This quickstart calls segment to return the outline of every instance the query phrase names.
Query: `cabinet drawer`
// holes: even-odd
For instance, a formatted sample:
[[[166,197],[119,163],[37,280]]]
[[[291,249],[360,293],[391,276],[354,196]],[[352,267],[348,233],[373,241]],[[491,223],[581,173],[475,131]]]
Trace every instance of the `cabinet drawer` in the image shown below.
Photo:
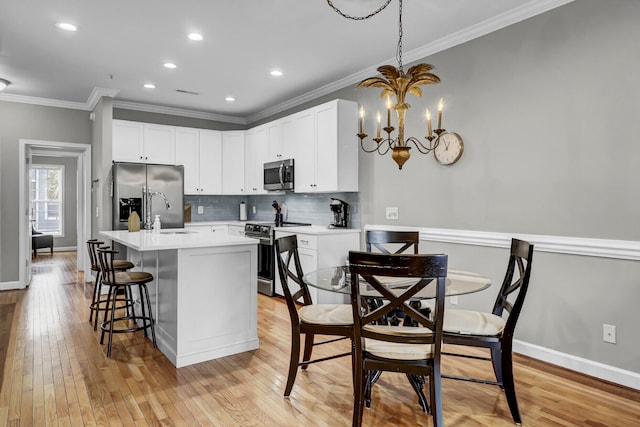
[[[312,249],[317,250],[318,247],[317,242],[317,236],[313,235],[303,234],[298,233],[297,236],[298,247],[301,248]]]

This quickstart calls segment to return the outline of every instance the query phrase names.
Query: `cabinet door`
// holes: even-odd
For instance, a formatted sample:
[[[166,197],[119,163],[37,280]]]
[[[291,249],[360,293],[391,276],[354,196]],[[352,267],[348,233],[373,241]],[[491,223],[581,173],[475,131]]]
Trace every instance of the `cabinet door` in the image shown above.
[[[302,269],[305,274],[317,270],[318,260],[318,255],[316,250],[301,248],[299,248],[298,251],[301,265]],[[317,288],[309,286],[309,290],[313,302],[316,303],[318,302],[318,292]]]
[[[248,131],[246,135],[245,144],[245,192],[248,194],[265,194],[264,185],[263,165],[267,157],[267,127],[262,127]]]
[[[204,194],[213,195],[222,193],[222,134],[220,131],[204,130],[200,130],[199,135],[199,170],[200,194]]]
[[[315,191],[334,191],[338,189],[338,127],[337,103],[330,103],[319,107],[314,111],[316,143],[315,154]],[[358,167],[356,162],[352,167]],[[345,168],[350,166],[345,164]]]
[[[275,161],[284,159],[283,154],[284,145],[283,140],[283,128],[282,121],[276,121],[266,125],[267,133],[267,146],[268,144],[266,161]]]
[[[295,170],[295,192],[311,192],[316,191],[315,180],[316,158],[314,121],[313,110],[307,110],[294,116],[294,133],[296,141]]]
[[[175,134],[175,155],[176,165],[184,165],[184,194],[200,194],[199,173],[199,134],[197,129],[183,128],[177,128]]]
[[[244,132],[232,132],[223,132],[222,142],[223,146],[222,153],[223,158],[222,167],[222,190],[223,194],[244,194]]]
[[[144,160],[146,163],[161,164],[175,164],[175,127],[150,124],[144,124]]]
[[[112,150],[112,161],[135,162],[143,162],[143,123],[119,120],[113,120]]]

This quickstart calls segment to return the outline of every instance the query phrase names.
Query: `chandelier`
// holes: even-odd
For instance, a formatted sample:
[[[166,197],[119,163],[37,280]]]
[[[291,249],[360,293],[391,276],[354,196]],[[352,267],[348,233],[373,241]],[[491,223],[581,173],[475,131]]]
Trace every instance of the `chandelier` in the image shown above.
[[[382,128],[380,112],[377,116],[377,123],[376,136],[369,141],[365,140],[368,136],[364,131],[364,107],[360,107],[359,131],[357,135],[363,150],[368,153],[377,152],[383,156],[392,149],[392,157],[400,169],[409,158],[411,147],[407,144],[412,143],[423,154],[428,154],[437,147],[440,135],[446,131],[441,128],[443,102],[441,98],[438,105],[436,129],[432,129],[430,111],[426,109],[427,131],[424,143],[415,137],[405,137],[405,115],[410,106],[404,99],[407,94],[418,96],[423,95],[420,86],[427,84],[437,84],[441,79],[430,72],[434,66],[427,64],[420,64],[412,66],[405,73],[402,62],[402,39],[403,35],[402,18],[402,0],[399,0],[399,36],[396,55],[398,62],[398,67],[391,65],[380,66],[377,70],[382,76],[368,78],[360,82],[357,87],[367,87],[382,88],[381,98],[386,98],[386,126]],[[343,17],[354,20],[364,20],[376,15],[388,6],[391,0],[387,0],[383,5],[369,15],[359,17],[347,15],[337,8],[331,0],[326,0],[330,7]],[[398,131],[396,137],[391,136],[395,129],[391,125],[391,109],[396,110]],[[385,137],[381,136],[381,130],[387,133]],[[395,104],[392,103],[391,96],[395,96]]]

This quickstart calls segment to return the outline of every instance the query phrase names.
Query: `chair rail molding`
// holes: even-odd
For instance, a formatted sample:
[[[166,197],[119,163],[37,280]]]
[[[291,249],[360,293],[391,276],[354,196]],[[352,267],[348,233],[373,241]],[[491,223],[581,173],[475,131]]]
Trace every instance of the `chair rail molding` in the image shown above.
[[[535,251],[574,255],[631,260],[640,260],[640,241],[633,241],[587,238],[577,237],[542,235],[451,229],[443,229],[416,227],[381,225],[365,225],[364,230],[377,230],[420,231],[420,240],[491,247],[508,248],[512,237],[528,241],[535,245]]]

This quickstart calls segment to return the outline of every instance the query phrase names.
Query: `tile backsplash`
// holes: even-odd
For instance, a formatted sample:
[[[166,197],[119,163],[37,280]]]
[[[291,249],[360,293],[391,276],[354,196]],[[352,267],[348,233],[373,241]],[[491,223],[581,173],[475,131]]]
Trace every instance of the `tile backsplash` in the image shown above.
[[[332,198],[336,198],[344,201],[349,204],[349,212],[350,216],[349,223],[349,228],[361,228],[359,192],[339,193],[312,193],[304,194],[288,193],[247,196],[196,196],[186,195],[184,199],[185,205],[191,205],[191,218],[192,222],[208,221],[240,220],[240,204],[243,200],[246,204],[248,221],[274,221],[274,213],[272,206],[274,199],[282,206],[286,221],[299,222],[305,222],[322,226],[329,225],[334,219],[329,205]],[[198,213],[198,206],[202,207],[202,214]]]

